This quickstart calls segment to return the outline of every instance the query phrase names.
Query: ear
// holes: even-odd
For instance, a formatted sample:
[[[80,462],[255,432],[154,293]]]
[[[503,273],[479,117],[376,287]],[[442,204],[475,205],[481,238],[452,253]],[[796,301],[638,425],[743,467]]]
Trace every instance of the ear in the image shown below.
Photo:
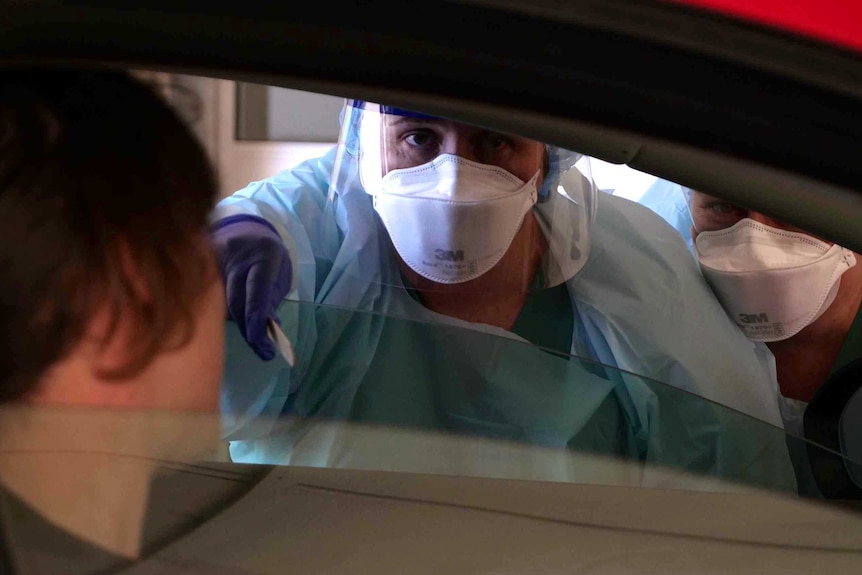
[[[137,330],[133,328],[137,322],[137,314],[133,313],[130,305],[124,301],[118,301],[114,298],[109,298],[100,305],[88,327],[87,333],[90,350],[93,378],[102,379],[104,374],[114,373],[122,370],[132,359],[134,355],[133,351],[136,347],[136,338]]]
[[[115,252],[110,264],[119,269],[109,270],[104,301],[100,303],[87,329],[87,336],[94,344],[93,366],[95,374],[119,372],[135,357],[139,342],[138,338],[142,309],[153,302],[152,290],[133,255],[126,238],[118,238],[113,248]]]
[[[116,248],[117,252],[117,259],[119,264],[123,279],[131,289],[134,296],[137,300],[147,303],[153,303],[153,295],[152,290],[145,276],[141,271],[140,266],[140,262],[136,261],[127,239],[122,237],[117,240]]]
[[[550,167],[550,163],[548,146],[543,144],[541,149],[542,151],[541,167],[541,171],[537,179],[536,186],[537,190],[541,190],[543,183],[549,172]]]
[[[52,365],[32,395],[31,400],[38,403],[103,406],[133,405],[141,391],[134,378],[128,379],[106,377],[105,374],[122,368],[128,364],[133,333],[128,320],[108,298],[102,298],[87,325],[83,336],[62,359]]]

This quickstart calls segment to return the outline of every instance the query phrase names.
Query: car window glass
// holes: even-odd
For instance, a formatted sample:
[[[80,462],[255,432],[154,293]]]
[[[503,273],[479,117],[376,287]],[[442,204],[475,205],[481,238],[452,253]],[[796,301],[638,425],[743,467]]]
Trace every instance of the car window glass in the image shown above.
[[[556,353],[563,357],[573,353],[584,370],[571,380],[571,389],[565,386],[568,392],[579,386],[584,373],[591,373],[590,377],[597,377],[604,382],[629,378],[639,382],[636,387],[640,389],[650,388],[649,397],[656,396],[655,386],[662,391],[663,399],[657,403],[665,406],[664,413],[692,414],[701,408],[721,412],[724,419],[733,419],[738,416],[740,420],[734,423],[721,423],[717,427],[728,430],[741,429],[760,420],[763,427],[757,432],[751,431],[741,434],[755,436],[762,431],[766,436],[776,432],[782,446],[778,451],[787,451],[788,443],[799,444],[792,448],[801,453],[805,453],[806,447],[802,440],[785,436],[779,429],[785,425],[781,415],[786,415],[788,408],[778,400],[778,395],[775,389],[774,368],[770,363],[769,353],[763,347],[751,353],[751,344],[734,331],[734,327],[699,274],[697,264],[691,251],[686,254],[685,247],[693,248],[689,231],[690,219],[685,201],[684,188],[672,182],[619,165],[611,164],[595,159],[589,176],[594,180],[596,188],[605,194],[619,199],[613,200],[601,200],[598,205],[595,227],[594,244],[601,246],[601,255],[594,257],[590,264],[594,269],[588,265],[578,281],[573,281],[569,289],[570,293],[578,293],[572,301],[563,303],[556,308],[546,302],[540,305],[540,313],[546,314],[545,327],[532,332],[515,329],[515,339],[523,339],[545,350],[531,357],[532,365],[538,370],[538,366],[548,362]],[[357,321],[356,325],[346,319],[336,319],[338,312],[333,308],[322,306],[312,312],[303,309],[303,305],[310,305],[313,299],[321,299],[315,295],[315,288],[303,289],[301,284],[294,296],[300,304],[289,304],[297,307],[289,312],[285,306],[281,313],[287,314],[283,323],[290,330],[299,317],[317,317],[305,327],[296,328],[315,337],[329,337],[317,331],[318,322],[322,321],[327,325],[339,325],[343,333],[351,333],[352,328],[358,330],[349,341],[342,336],[328,348],[329,355],[308,349],[320,350],[319,344],[309,345],[309,339],[304,338],[298,331],[288,333],[288,339],[294,342],[297,365],[288,372],[267,375],[275,385],[284,386],[286,402],[278,405],[277,409],[298,414],[302,409],[306,409],[305,416],[315,418],[326,412],[322,402],[331,401],[337,408],[330,406],[333,411],[327,416],[335,421],[376,425],[387,424],[396,424],[403,427],[410,427],[408,423],[424,422],[419,428],[426,424],[436,431],[443,431],[448,424],[450,430],[457,428],[455,420],[465,424],[465,430],[470,427],[462,422],[472,416],[462,414],[447,414],[445,425],[433,417],[414,414],[407,408],[383,407],[386,403],[379,400],[363,400],[362,397],[373,397],[369,382],[375,382],[385,386],[388,376],[377,372],[383,365],[392,365],[396,373],[403,373],[410,365],[422,372],[417,366],[440,345],[439,341],[449,341],[452,337],[434,336],[435,330],[449,330],[471,340],[461,349],[477,349],[489,342],[498,342],[493,345],[515,345],[515,349],[528,345],[521,340],[517,345],[502,338],[496,332],[482,333],[467,329],[462,325],[445,327],[436,324],[435,316],[425,317],[422,322],[408,330],[423,334],[422,338],[415,335],[394,337],[390,334],[410,325],[410,305],[399,307],[396,313],[392,307],[370,309],[358,300],[346,295],[323,302],[354,309],[354,315],[350,317]],[[358,365],[349,362],[353,381],[349,399],[344,399],[340,402],[325,395],[318,397],[308,405],[303,398],[303,382],[308,376],[307,369],[322,381],[326,375],[313,365],[327,357],[326,364],[337,365],[336,356],[344,354],[368,356],[368,360]],[[338,168],[333,169],[337,153],[334,140],[333,147],[328,154],[319,154],[320,160],[312,158],[299,168],[313,177],[302,176],[302,185],[297,188],[290,169],[270,181],[265,189],[254,184],[248,191],[261,196],[275,197],[282,190],[299,190],[303,194],[314,188],[316,193],[332,195],[331,187],[326,183],[331,177],[334,182],[338,177]],[[478,401],[494,414],[491,421],[494,432],[485,432],[491,437],[514,439],[530,444],[543,445],[550,442],[559,445],[573,441],[570,447],[581,445],[572,436],[564,441],[561,436],[550,440],[551,430],[540,431],[532,429],[523,422],[519,424],[513,422],[514,415],[502,416],[506,410],[483,404],[491,401],[480,393],[485,392],[494,395],[493,391],[478,385],[475,392],[480,395],[468,399],[460,396],[460,401]],[[446,394],[442,391],[445,387],[444,383],[455,377],[468,378],[469,369],[477,369],[479,379],[485,381],[492,379],[491,374],[484,372],[486,366],[482,364],[477,368],[468,361],[460,363],[448,355],[446,360],[434,361],[435,369],[442,370],[441,363],[451,369],[453,364],[458,367],[445,379],[421,382],[415,377],[406,379],[425,390],[414,389],[411,393],[407,393],[408,386],[404,384],[401,391],[403,401],[420,405],[419,411],[435,406],[431,411],[443,409],[439,403]],[[716,341],[717,334],[734,334],[738,354],[731,360],[720,359],[722,353],[714,346],[706,345],[715,351],[712,361],[704,361],[705,354],[681,347],[671,340],[687,337],[681,334],[688,328],[681,327],[677,314],[683,314],[713,319],[705,320],[712,328],[701,327],[693,333],[707,341]],[[618,415],[623,412],[628,414],[616,423],[626,429],[624,433],[633,433],[639,416],[645,421],[650,418],[643,409],[654,400],[634,399],[617,389],[617,395],[605,401],[617,403],[611,411]],[[345,263],[338,258],[344,257],[344,253],[327,248],[316,254],[314,282],[319,286],[333,281],[332,271]],[[238,439],[234,446],[235,454],[244,453],[242,457],[261,462],[277,462],[288,452],[287,460],[293,461],[305,451],[290,449],[278,455],[267,451],[270,447],[262,448],[259,440],[256,447],[241,447]],[[253,108],[253,99],[241,95],[239,100],[240,114],[252,111],[261,119],[267,115],[303,116],[298,104],[301,100],[293,100],[294,105],[279,112],[269,104],[265,108]],[[643,305],[638,313],[631,313],[635,309],[624,293],[613,293],[620,285],[626,285],[632,290],[646,295],[637,297],[655,298],[654,303],[667,301],[654,307],[661,308],[643,312]],[[659,369],[657,364],[644,359],[645,354],[661,355],[666,353],[665,344],[679,351],[669,362],[679,361],[678,366]],[[615,256],[611,252],[633,258],[640,256],[655,259],[654,265],[641,263],[639,269],[626,269],[626,264],[620,261],[610,262]],[[305,93],[303,102],[311,107],[304,114],[313,118],[318,114],[313,111],[319,104],[322,108],[334,103],[331,96],[317,96],[319,103],[313,104],[315,96]],[[250,375],[254,370],[250,367],[233,368],[243,362],[234,363],[229,360],[229,379],[240,381],[244,378],[258,377]],[[619,341],[607,341],[611,333],[616,337],[644,338],[646,341],[630,341],[624,344],[630,352],[626,361],[620,361]],[[635,206],[625,200],[649,206],[673,226],[675,230],[669,230],[659,219],[640,208]],[[627,440],[621,443],[618,437],[612,440],[607,438],[614,445],[606,454],[632,448],[632,443]],[[264,87],[243,85],[237,88],[238,95],[264,91]],[[394,285],[390,282],[374,280],[375,292],[386,292]],[[352,280],[363,278],[364,268],[360,268],[346,283],[354,291],[359,283]],[[687,426],[679,420],[680,428],[661,441],[669,442],[671,437],[681,438],[687,435],[681,431]],[[548,333],[556,331],[575,331],[572,338],[555,338]],[[734,472],[730,472],[725,466],[723,478],[733,481],[737,479],[743,483],[750,482],[750,478],[733,478]],[[622,211],[629,219],[628,230],[623,231],[618,227],[623,225],[617,218]],[[489,363],[487,369],[498,370],[503,373],[515,374],[513,367],[493,367],[494,363]],[[566,313],[575,315],[574,322],[562,322],[558,328],[553,327]],[[667,342],[648,341],[655,338],[661,330],[669,337]],[[295,229],[296,221],[279,221],[285,230]],[[687,464],[677,461],[668,461],[670,465],[680,470],[685,469]],[[247,397],[240,400],[235,398],[237,405],[256,404]],[[403,344],[409,341],[422,343],[402,349],[393,344]],[[611,323],[630,321],[627,326],[617,325],[607,326],[608,316],[612,316]],[[591,407],[597,410],[607,410],[610,403],[600,403]],[[732,370],[723,370],[718,366],[727,364],[728,360],[736,364]],[[421,295],[412,294],[407,303],[411,305],[419,301]],[[603,276],[606,282],[597,282],[590,276],[590,272]],[[673,307],[667,300],[686,301],[686,305]],[[487,355],[477,351],[471,351],[466,354],[474,358]],[[553,427],[553,418],[549,411],[545,425]],[[601,443],[596,437],[586,442],[593,447]],[[630,250],[632,245],[649,246],[639,251]],[[282,89],[265,88],[267,94],[277,93]],[[557,403],[552,401],[537,410],[549,410],[551,405]],[[802,436],[801,428],[791,431],[797,438]],[[651,280],[655,283],[650,287],[641,286],[631,287],[638,283],[650,284]],[[558,374],[550,379],[556,381],[565,379],[563,375]],[[330,295],[338,291],[333,284],[328,287]],[[705,455],[706,459],[715,458],[720,451],[715,451],[710,455]],[[525,403],[516,401],[522,411],[528,409]],[[300,141],[282,143],[282,145],[301,145]],[[349,230],[344,243],[353,241]],[[788,477],[774,480],[774,485],[778,485]],[[676,451],[667,444],[666,454]],[[359,311],[372,312],[367,317],[360,315]],[[300,235],[312,239],[305,229]],[[297,246],[300,261],[305,258]],[[665,267],[666,276],[656,270]],[[323,130],[331,129],[330,124],[325,123]],[[418,355],[413,359],[406,361],[418,350]],[[510,391],[514,392],[518,384],[512,384]],[[430,364],[425,363],[425,371],[431,370]],[[742,383],[739,374],[743,374],[746,383]],[[527,397],[532,397],[532,392],[524,391]],[[261,172],[259,177],[264,178],[269,174]],[[739,400],[740,395],[747,395],[747,399]],[[238,139],[242,138],[241,130],[236,134]],[[741,352],[744,348],[747,352],[744,359]],[[575,365],[570,360],[566,360],[566,365]],[[524,380],[519,383],[529,390]],[[536,416],[536,422],[541,421],[544,417]],[[378,318],[379,324],[374,324],[373,318]],[[595,375],[596,369],[605,375]],[[334,383],[330,383],[333,389],[339,386]],[[346,121],[341,111],[341,122]],[[606,202],[608,206],[603,209],[602,202]],[[674,334],[673,329],[678,329],[680,333]],[[647,324],[657,324],[648,329]],[[724,408],[710,402],[718,402]],[[344,461],[351,460],[346,454]],[[389,317],[385,322],[379,318]],[[660,425],[657,418],[653,423]],[[245,387],[252,390],[254,385]],[[271,141],[269,145],[279,145]],[[665,276],[667,280],[657,280]],[[605,427],[615,424],[605,423]],[[322,389],[327,386],[319,383]],[[624,247],[626,241],[631,245]],[[637,222],[633,228],[631,222]],[[244,369],[250,370],[244,375]],[[690,373],[681,373],[688,369]],[[297,371],[304,375],[297,376]],[[642,436],[638,441],[645,441]],[[278,170],[269,173],[274,175]],[[431,418],[426,421],[422,417]],[[543,433],[550,434],[546,438]],[[600,452],[606,448],[598,448]],[[564,295],[561,301],[567,299]],[[533,349],[528,346],[523,349]],[[266,456],[261,453],[271,453]],[[668,326],[663,328],[657,325]]]

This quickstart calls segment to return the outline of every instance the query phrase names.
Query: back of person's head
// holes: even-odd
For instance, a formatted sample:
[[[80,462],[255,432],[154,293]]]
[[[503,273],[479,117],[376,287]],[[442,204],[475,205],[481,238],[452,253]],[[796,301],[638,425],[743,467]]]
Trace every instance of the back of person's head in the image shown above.
[[[217,277],[205,235],[208,215],[216,198],[215,176],[203,149],[175,113],[148,87],[120,71],[5,70],[0,78],[0,403],[28,397],[54,365],[88,337],[107,347],[123,324],[125,360],[98,374],[108,380],[129,378],[145,369],[158,354],[183,347],[193,336],[199,299]],[[97,316],[107,318],[95,333],[92,327]]]

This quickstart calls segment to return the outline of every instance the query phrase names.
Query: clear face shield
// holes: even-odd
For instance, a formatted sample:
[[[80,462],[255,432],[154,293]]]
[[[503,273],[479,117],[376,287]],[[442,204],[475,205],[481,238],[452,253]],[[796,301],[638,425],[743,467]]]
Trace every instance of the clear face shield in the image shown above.
[[[383,249],[356,255],[390,260],[395,266],[374,262],[351,268],[374,282],[402,284],[418,290],[526,292],[556,286],[575,276],[587,261],[597,193],[588,157],[536,141],[450,120],[350,99],[343,109],[340,139],[329,198],[344,244],[377,238]],[[378,223],[379,236],[361,228],[359,213]]]

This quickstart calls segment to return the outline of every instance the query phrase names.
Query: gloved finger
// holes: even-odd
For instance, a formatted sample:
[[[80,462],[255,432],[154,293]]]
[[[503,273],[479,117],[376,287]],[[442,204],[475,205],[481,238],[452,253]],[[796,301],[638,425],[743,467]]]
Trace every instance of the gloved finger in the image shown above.
[[[265,360],[270,360],[275,356],[276,350],[275,345],[270,339],[267,333],[267,320],[274,315],[278,304],[280,299],[274,292],[273,285],[275,275],[272,270],[273,266],[258,264],[250,267],[246,281],[245,318],[246,328],[246,339],[259,356]]]
[[[260,340],[256,343],[250,343],[251,348],[263,361],[270,361],[276,356],[276,348],[274,342],[273,344],[267,335],[264,340]]]
[[[276,354],[276,347],[269,337],[266,331],[267,317],[261,314],[253,314],[247,318],[247,335],[246,340],[250,346],[261,359],[268,361],[273,359]]]
[[[247,295],[246,291],[247,275],[247,269],[241,268],[237,270],[233,270],[226,274],[224,278],[227,312],[230,319],[236,323],[243,337],[248,341],[246,326],[246,307]]]
[[[251,324],[251,336],[249,332],[248,314],[249,310],[247,302],[250,296],[254,301],[259,301],[247,292],[247,273],[233,273],[227,277],[225,283],[226,287],[228,315],[237,325],[243,337],[255,353],[264,360],[270,360],[275,356],[276,350],[266,333],[261,337],[256,333],[260,330],[255,324]],[[256,318],[260,316],[257,310],[251,310],[250,318]]]

